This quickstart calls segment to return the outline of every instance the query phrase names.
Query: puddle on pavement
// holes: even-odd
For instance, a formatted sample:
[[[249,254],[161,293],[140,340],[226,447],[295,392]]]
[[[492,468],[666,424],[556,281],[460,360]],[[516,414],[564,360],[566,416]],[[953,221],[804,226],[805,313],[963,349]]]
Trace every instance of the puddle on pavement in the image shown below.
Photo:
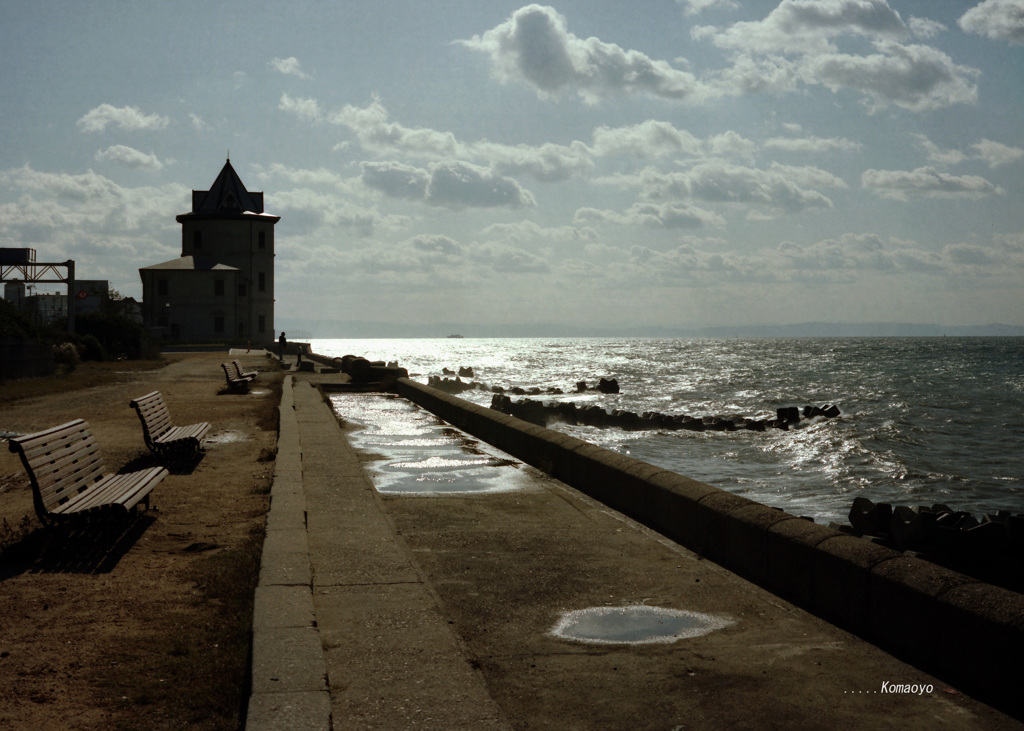
[[[596,607],[568,612],[563,615],[551,633],[554,637],[580,642],[598,644],[641,644],[668,643],[698,637],[731,625],[733,621],[728,618],[694,612],[641,605],[621,607]]]
[[[204,440],[205,442],[222,444],[242,442],[248,440],[248,436],[244,433],[233,431],[222,431],[207,436]]]
[[[407,400],[389,394],[333,394],[330,399],[335,414],[344,421],[363,427],[347,435],[354,447],[380,457],[364,465],[376,489],[382,494],[420,496],[503,492],[525,488],[530,483],[520,469],[521,464],[498,450],[459,431]]]

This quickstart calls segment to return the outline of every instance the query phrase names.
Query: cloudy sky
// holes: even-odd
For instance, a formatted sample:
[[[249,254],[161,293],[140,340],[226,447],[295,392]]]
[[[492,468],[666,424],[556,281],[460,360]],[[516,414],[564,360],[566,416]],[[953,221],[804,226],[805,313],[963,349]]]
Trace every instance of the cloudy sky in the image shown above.
[[[1024,0],[765,0],[559,0],[551,6],[494,0],[169,2],[7,3],[0,32],[5,71],[0,78],[0,246],[34,247],[40,261],[76,260],[79,279],[106,278],[122,294],[142,297],[138,268],[180,256],[180,228],[173,217],[190,209],[190,189],[208,189],[228,157],[249,189],[265,191],[267,211],[282,217],[277,229],[277,322],[348,320],[420,323],[428,336],[441,323],[464,323],[467,333],[505,323],[602,329],[798,323],[806,321],[1024,324]]]

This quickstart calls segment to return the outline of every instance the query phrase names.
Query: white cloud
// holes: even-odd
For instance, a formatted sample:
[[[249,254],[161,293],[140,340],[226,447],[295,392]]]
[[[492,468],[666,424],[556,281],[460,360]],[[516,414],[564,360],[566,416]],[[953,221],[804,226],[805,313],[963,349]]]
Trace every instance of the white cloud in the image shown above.
[[[323,191],[300,187],[290,190],[277,192],[267,197],[267,206],[287,220],[288,230],[294,235],[310,235],[319,240],[328,239],[339,231],[353,232],[364,238],[380,232],[393,231],[405,228],[409,222],[404,217],[382,214],[372,206],[335,191]]]
[[[421,234],[410,239],[408,243],[416,250],[430,255],[434,255],[445,258],[456,257],[462,253],[463,247],[456,241],[448,236],[437,234]]]
[[[674,68],[666,61],[652,59],[639,51],[623,49],[617,45],[594,38],[580,39],[568,31],[565,17],[549,6],[533,4],[516,10],[505,22],[482,34],[459,43],[469,48],[485,53],[490,57],[493,75],[503,82],[520,82],[532,87],[541,95],[557,96],[573,91],[588,103],[595,103],[606,97],[638,93],[673,100],[700,97],[702,87],[692,74]]]
[[[418,200],[422,201],[426,199],[427,191],[431,177],[427,170],[395,162],[363,162],[360,166],[362,170],[361,179],[365,185],[381,192],[390,197]]]
[[[452,133],[425,128],[412,128],[389,120],[388,112],[379,99],[374,99],[368,107],[361,108],[350,105],[326,117],[333,123],[344,126],[354,132],[361,146],[365,149],[384,154],[401,154],[416,158],[453,160],[458,159],[477,161],[500,175],[530,174],[538,180],[548,182],[562,181],[574,177],[586,177],[593,167],[589,152],[584,144],[575,142],[568,146],[549,143],[537,146],[500,144],[487,141],[461,142]],[[306,118],[313,119],[315,115],[309,114]]]
[[[125,145],[114,145],[96,153],[95,157],[96,161],[110,162],[136,169],[142,169],[156,171],[163,168],[163,164],[153,153],[147,154]]]
[[[719,214],[685,203],[661,203],[636,203],[623,213],[591,208],[580,208],[575,215],[576,222],[602,221],[624,226],[632,226],[661,229],[698,229],[710,226],[715,227],[725,227],[725,221]]]
[[[285,92],[279,101],[278,109],[287,113],[292,114],[305,121],[316,121],[320,119],[321,114],[317,100],[310,98],[293,98]]]
[[[798,88],[800,80],[800,63],[777,55],[755,57],[748,53],[741,53],[733,58],[731,67],[713,72],[710,78],[714,79],[717,91],[723,94],[750,94],[781,93],[794,91]]]
[[[800,138],[787,138],[779,137],[767,139],[762,146],[766,149],[776,149],[793,152],[808,152],[815,153],[836,151],[841,152],[855,152],[861,149],[862,144],[841,137],[825,138],[811,136]]]
[[[722,31],[710,25],[693,28],[692,35],[695,39],[711,40],[717,47],[748,52],[788,54],[831,52],[837,50],[831,41],[838,37],[852,35],[895,38],[905,36],[908,30],[898,13],[889,6],[886,0],[784,0],[762,20],[737,23]]]
[[[707,140],[707,152],[711,155],[717,157],[746,159],[753,157],[756,151],[755,143],[732,130],[714,135]]]
[[[911,17],[908,22],[908,26],[912,34],[916,37],[926,39],[930,39],[936,37],[948,29],[941,23],[929,19],[916,17]]]
[[[942,150],[924,135],[920,134],[914,134],[919,146],[925,150],[928,160],[937,164],[950,165],[959,164],[969,160],[981,160],[991,168],[1014,163],[1024,158],[1024,149],[1010,146],[984,138],[968,146],[969,153],[956,149]]]
[[[395,162],[363,162],[361,178],[365,185],[390,197],[416,200],[435,206],[442,206],[454,209],[503,207],[510,208],[522,208],[536,205],[533,196],[513,179],[467,162],[455,161],[432,164],[428,170]]]
[[[570,146],[558,145],[550,143],[538,146],[519,145],[515,146],[484,142],[462,146],[467,157],[484,160],[498,173],[511,175],[528,174],[540,181],[547,182],[563,181],[575,177],[586,177],[593,168],[593,163],[585,146],[581,143],[574,143]]]
[[[551,266],[545,259],[521,248],[500,243],[486,242],[471,244],[468,251],[469,257],[476,263],[484,266],[498,273],[507,274],[536,274],[548,272]]]
[[[947,54],[929,46],[900,43],[912,35],[929,39],[945,28],[934,21],[916,18],[907,23],[883,0],[784,0],[762,20],[738,23],[723,29],[711,26],[697,26],[690,31],[693,38],[735,52],[731,67],[712,74],[720,93],[775,93],[795,91],[800,83],[810,86],[819,85],[836,92],[851,88],[865,95],[873,111],[892,104],[914,111],[926,111],[956,104],[974,104],[977,98],[976,69],[956,64]],[[868,38],[876,52],[868,55],[840,51],[839,43]]]
[[[808,183],[844,187],[842,181],[829,174],[809,168],[787,168],[775,165],[770,171],[729,164],[706,163],[694,167],[687,175],[689,188],[695,199],[713,203],[752,204],[764,206],[777,211],[796,212],[812,208],[832,208],[832,201],[819,192],[802,186]]]
[[[380,100],[375,98],[368,107],[363,108],[347,105],[340,111],[328,115],[328,121],[347,127],[354,132],[361,145],[366,149],[384,152],[399,151],[413,156],[433,158],[438,156],[453,157],[458,154],[459,146],[453,134],[424,128],[409,128],[397,123],[388,121],[388,112]]]
[[[17,194],[16,202],[0,203],[0,236],[14,245],[32,246],[38,250],[40,260],[75,260],[79,277],[108,278],[117,289],[138,286],[137,269],[174,256],[174,246],[167,243],[180,238],[173,216],[186,208],[189,192],[185,185],[169,184],[153,187],[126,188],[91,170],[81,174],[48,173],[27,166],[0,171],[0,186]]]
[[[958,164],[967,159],[967,155],[961,151],[957,150],[943,150],[940,148],[923,134],[916,133],[912,135],[917,141],[918,146],[924,150],[929,161],[943,165],[953,165]]]
[[[694,200],[709,204],[739,205],[764,207],[770,214],[794,213],[813,208],[832,208],[831,200],[811,187],[828,187],[845,188],[846,184],[836,176],[814,167],[797,167],[774,164],[768,169],[759,169],[718,160],[709,160],[695,165],[686,172],[666,173],[648,169],[635,176],[621,176],[601,182],[618,182],[640,187],[642,199],[655,202],[665,201]]]
[[[931,167],[922,167],[912,171],[868,169],[862,175],[862,185],[881,195],[901,200],[905,200],[912,196],[937,197],[960,197],[977,198],[1004,194],[1003,189],[981,177],[971,175],[957,176],[941,172]]]
[[[112,124],[128,131],[149,130],[162,130],[169,125],[171,119],[155,114],[145,114],[136,106],[115,107],[104,103],[83,115],[75,124],[84,132],[103,132],[107,126]]]
[[[739,7],[738,3],[734,0],[677,0],[680,4],[684,6],[686,15],[694,15],[699,14],[709,9],[718,8],[733,10]]]
[[[672,155],[697,156],[702,152],[702,142],[688,132],[676,128],[670,123],[653,120],[648,120],[639,124],[623,127],[612,128],[604,126],[597,127],[593,133],[593,153],[599,156],[616,155],[627,155],[637,159],[655,158]]]
[[[432,166],[430,180],[426,192],[426,202],[456,209],[467,207],[497,207],[518,208],[536,206],[533,196],[519,185],[514,179],[496,174],[488,169],[462,162],[446,162]]]
[[[928,111],[956,104],[973,104],[977,99],[977,87],[971,80],[978,73],[973,69],[955,64],[949,56],[938,50],[924,45],[902,45],[894,43],[880,43],[876,46],[880,53],[863,56],[844,54],[823,54],[808,58],[801,71],[803,79],[808,83],[819,83],[834,92],[847,88],[857,89],[869,97],[872,109],[879,109],[889,103],[913,111]]]
[[[303,71],[300,63],[295,57],[291,57],[284,59],[275,57],[269,63],[270,67],[279,72],[286,75],[293,75],[303,79],[309,79],[312,77]]]
[[[995,40],[1003,40],[1024,45],[1024,0],[986,0],[969,10],[958,20],[958,24],[965,32],[983,35]]]
[[[1024,149],[1017,147],[1013,147],[987,139],[983,139],[971,145],[970,149],[974,150],[977,158],[984,160],[990,168],[994,168],[1021,160],[1024,156]]]

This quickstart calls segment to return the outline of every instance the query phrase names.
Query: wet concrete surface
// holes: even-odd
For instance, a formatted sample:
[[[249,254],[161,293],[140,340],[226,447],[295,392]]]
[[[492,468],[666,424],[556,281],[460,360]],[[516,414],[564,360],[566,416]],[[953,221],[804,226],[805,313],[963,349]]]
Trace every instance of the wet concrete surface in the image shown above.
[[[377,490],[382,494],[423,495],[489,493],[531,488],[532,480],[523,474],[524,464],[456,429],[404,399],[388,394],[333,395],[331,401],[335,414],[357,428],[349,433],[351,444],[370,457],[365,465]]]
[[[334,728],[387,728],[662,729],[748,727],[827,728],[1019,728],[1019,724],[941,681],[743,580],[542,473],[487,448],[476,454],[479,444],[396,399],[371,420],[368,406],[339,407],[344,429],[309,384],[296,379],[295,392],[316,629],[322,641]],[[583,634],[612,636],[595,642],[557,632],[566,617],[613,617],[633,613],[638,623],[583,627]],[[674,636],[667,641],[640,642],[660,620],[647,615],[648,609],[665,609]],[[892,684],[922,686],[927,693],[887,693]],[[496,480],[506,489],[494,489],[485,471],[507,474]],[[443,489],[412,489],[430,483],[446,482]],[[415,433],[398,423],[411,417]],[[707,631],[690,631],[702,621]]]

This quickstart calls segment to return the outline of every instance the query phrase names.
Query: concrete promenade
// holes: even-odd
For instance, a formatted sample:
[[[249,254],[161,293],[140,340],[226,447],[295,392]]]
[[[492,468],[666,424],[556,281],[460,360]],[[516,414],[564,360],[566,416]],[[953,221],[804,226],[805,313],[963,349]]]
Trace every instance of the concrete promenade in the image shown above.
[[[282,399],[279,444],[254,619],[252,686],[247,729],[721,728],[725,727],[1020,728],[1016,722],[944,683],[757,587],[532,468],[518,463],[526,487],[514,491],[477,495],[381,497],[368,479],[362,462],[374,456],[356,452],[314,383],[342,377],[300,372],[286,377]],[[728,625],[702,636],[661,644],[584,644],[550,634],[562,612],[597,607],[645,606],[713,614]]]

